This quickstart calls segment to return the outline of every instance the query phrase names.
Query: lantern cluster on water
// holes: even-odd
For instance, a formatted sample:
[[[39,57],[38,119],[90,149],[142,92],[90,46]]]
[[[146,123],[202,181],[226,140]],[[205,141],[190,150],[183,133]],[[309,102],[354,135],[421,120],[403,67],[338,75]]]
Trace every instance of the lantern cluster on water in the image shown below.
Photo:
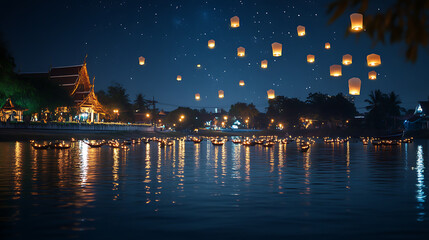
[[[220,99],[224,98],[224,91],[223,90],[219,90],[218,92],[218,96]]]
[[[241,47],[237,48],[237,56],[242,57],[246,56],[245,55],[245,48],[244,47]]]
[[[307,62],[309,63],[313,63],[315,60],[315,56],[310,54],[308,55],[307,56]]]
[[[239,17],[237,16],[235,16],[230,19],[230,24],[231,28],[238,28],[240,25]]]
[[[141,56],[139,58],[139,65],[144,65],[145,63],[145,58]]]
[[[360,95],[361,81],[359,78],[352,78],[348,80],[349,88],[349,94],[352,95]]]
[[[268,62],[267,60],[262,60],[261,63],[261,68],[266,69],[267,68]]]
[[[354,13],[350,15],[351,26],[351,30],[357,32],[357,31],[361,31],[363,28],[363,15],[359,13]]]
[[[273,89],[269,89],[267,92],[267,95],[268,99],[275,99],[275,91]]]
[[[272,44],[272,48],[273,56],[276,57],[282,56],[282,44],[278,43],[279,42],[275,42],[273,43]]]
[[[330,68],[330,76],[337,77],[342,76],[342,69],[341,65],[331,65]]]
[[[342,60],[342,64],[344,65],[348,65],[352,64],[352,55],[348,54],[347,54],[343,56]]]

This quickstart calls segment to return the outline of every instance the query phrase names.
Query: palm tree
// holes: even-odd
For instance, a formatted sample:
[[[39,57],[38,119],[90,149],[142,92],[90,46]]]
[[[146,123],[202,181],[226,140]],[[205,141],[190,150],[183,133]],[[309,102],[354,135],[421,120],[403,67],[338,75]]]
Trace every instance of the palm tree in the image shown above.
[[[366,99],[365,102],[369,103],[369,106],[366,106],[366,109],[372,112],[376,111],[382,107],[383,103],[383,101],[385,98],[384,94],[379,90],[374,90],[376,91],[371,91],[370,96],[369,94],[369,99]]]
[[[375,90],[370,93],[369,98],[365,100],[369,105],[365,107],[369,111],[368,114],[367,121],[370,126],[378,129],[382,128],[389,129],[394,129],[396,124],[396,118],[401,115],[401,111],[404,109],[399,105],[402,103],[398,95],[393,92],[387,94],[383,93],[379,90]]]

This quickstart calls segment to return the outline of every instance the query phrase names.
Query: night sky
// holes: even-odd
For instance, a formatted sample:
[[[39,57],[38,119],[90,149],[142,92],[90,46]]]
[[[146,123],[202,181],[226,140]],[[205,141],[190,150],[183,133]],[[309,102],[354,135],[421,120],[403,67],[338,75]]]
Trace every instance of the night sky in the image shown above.
[[[259,110],[264,111],[268,104],[266,91],[273,88],[277,95],[305,99],[310,92],[319,92],[333,94],[348,93],[348,78],[359,77],[362,81],[361,95],[354,98],[359,112],[364,112],[365,100],[371,90],[394,91],[399,94],[405,108],[414,108],[418,100],[427,100],[429,83],[426,73],[429,60],[427,50],[420,50],[417,63],[410,63],[405,60],[406,45],[402,44],[374,46],[366,34],[344,36],[350,23],[349,16],[353,11],[347,12],[332,25],[328,25],[327,5],[332,1],[265,1],[229,0],[193,1],[189,0],[161,1],[20,1],[2,3],[0,18],[0,31],[17,63],[17,72],[47,72],[51,66],[65,66],[81,64],[87,54],[88,71],[91,78],[95,76],[96,91],[104,89],[113,82],[118,82],[126,88],[132,101],[139,92],[150,98],[154,97],[161,103],[157,107],[170,111],[178,106],[199,107],[216,107],[228,109],[231,104],[239,101],[255,104]],[[354,64],[343,67],[343,77],[337,78],[329,77],[329,65],[340,64],[343,54],[352,54]],[[373,69],[366,66],[366,56],[372,53],[381,55],[382,65]],[[272,56],[271,45],[275,41],[283,44],[283,56],[276,58]],[[386,10],[386,4],[381,1],[371,1],[369,8],[373,12]],[[240,19],[240,28],[230,28],[230,18],[237,15]],[[298,37],[296,28],[299,24],[306,27],[306,37]],[[246,58],[237,58],[237,49],[240,45],[246,48]],[[378,72],[377,81],[368,80],[368,72],[374,70]],[[317,60],[312,65],[306,62],[306,54],[314,54]],[[216,49],[209,49],[206,44],[211,38],[216,41]],[[268,59],[268,69],[260,69],[260,61]],[[142,67],[138,63],[138,56],[146,57],[146,64]],[[225,90],[225,99],[217,99],[218,90]],[[331,50],[324,50],[325,42],[331,42]],[[197,102],[194,98],[195,93],[201,93],[201,100]],[[245,80],[246,87],[238,87],[239,80]],[[176,82],[176,75],[182,75],[182,82]],[[201,63],[201,70],[195,67]]]

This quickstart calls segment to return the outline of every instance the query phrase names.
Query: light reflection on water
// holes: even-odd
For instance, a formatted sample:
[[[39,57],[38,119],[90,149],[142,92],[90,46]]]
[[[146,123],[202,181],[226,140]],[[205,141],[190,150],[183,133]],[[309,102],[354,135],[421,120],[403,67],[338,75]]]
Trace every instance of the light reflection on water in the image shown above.
[[[266,235],[274,237],[321,235],[339,239],[341,234],[351,236],[364,236],[383,233],[386,238],[412,232],[414,237],[428,235],[425,172],[429,141],[420,141],[395,147],[382,148],[355,142],[348,142],[344,144],[325,144],[317,141],[306,153],[300,152],[297,144],[278,144],[271,148],[242,146],[228,142],[222,146],[212,146],[210,142],[204,141],[199,144],[175,140],[174,146],[161,148],[157,143],[131,145],[128,151],[109,147],[92,148],[80,141],[73,144],[70,150],[35,150],[26,142],[0,142],[0,207],[8,210],[0,217],[7,238],[49,237],[49,233],[56,237],[99,237],[110,238],[122,236],[123,229],[128,229],[127,234],[155,234],[159,239],[172,237],[195,238],[192,233],[209,238],[243,238],[258,239]]]

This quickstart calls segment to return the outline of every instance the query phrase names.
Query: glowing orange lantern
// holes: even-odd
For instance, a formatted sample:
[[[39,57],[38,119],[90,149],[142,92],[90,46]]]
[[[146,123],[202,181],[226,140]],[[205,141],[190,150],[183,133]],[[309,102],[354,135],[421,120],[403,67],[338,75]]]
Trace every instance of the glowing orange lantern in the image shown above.
[[[337,77],[342,76],[342,70],[341,65],[331,65],[330,68],[330,76]]]
[[[352,95],[360,95],[361,84],[361,80],[358,78],[352,78],[348,80],[349,88],[349,94]]]
[[[342,60],[342,64],[344,65],[348,65],[352,64],[352,55],[348,54],[347,54],[343,56]]]
[[[245,55],[245,48],[244,47],[241,47],[237,48],[237,56],[242,57],[246,56]]]
[[[273,44],[272,42],[272,47],[273,55],[274,57],[278,57],[282,55],[282,44],[275,42]]]
[[[195,100],[199,101],[200,99],[200,95],[201,94],[197,93],[195,95]]]
[[[196,66],[198,69],[201,68],[201,64],[197,64]]]
[[[297,27],[297,30],[298,36],[305,36],[306,32],[305,34],[305,27],[300,25]]]
[[[368,78],[371,80],[376,80],[377,76],[377,75],[376,71],[370,71],[368,74]]]
[[[212,38],[212,40],[209,40],[208,42],[208,46],[211,50],[212,49],[215,47],[215,42]]]
[[[141,56],[139,58],[139,65],[144,65],[145,63],[145,58]]]
[[[367,56],[367,65],[371,67],[375,67],[380,65],[381,63],[381,59],[379,55],[375,54],[371,54]]]
[[[330,43],[328,42],[326,43],[325,44],[325,49],[330,49],[331,47]]]
[[[242,80],[239,81],[239,86],[245,86],[245,82]]]
[[[224,91],[223,90],[219,90],[218,92],[218,96],[220,99],[224,98]]]
[[[268,99],[275,99],[275,91],[273,89],[269,89],[267,92]]]
[[[359,13],[354,13],[350,15],[351,25],[351,30],[354,31],[361,31],[363,28],[363,15]]]
[[[239,17],[237,16],[235,16],[230,19],[231,25],[232,28],[236,28],[240,26],[239,19]]]
[[[266,69],[267,68],[267,64],[268,64],[267,60],[262,60],[261,63],[261,68]]]
[[[182,76],[181,75],[177,75],[177,79],[176,77],[177,81],[181,81],[182,80]]]
[[[309,63],[313,63],[315,60],[315,56],[310,54],[308,55],[307,56],[307,62]]]

